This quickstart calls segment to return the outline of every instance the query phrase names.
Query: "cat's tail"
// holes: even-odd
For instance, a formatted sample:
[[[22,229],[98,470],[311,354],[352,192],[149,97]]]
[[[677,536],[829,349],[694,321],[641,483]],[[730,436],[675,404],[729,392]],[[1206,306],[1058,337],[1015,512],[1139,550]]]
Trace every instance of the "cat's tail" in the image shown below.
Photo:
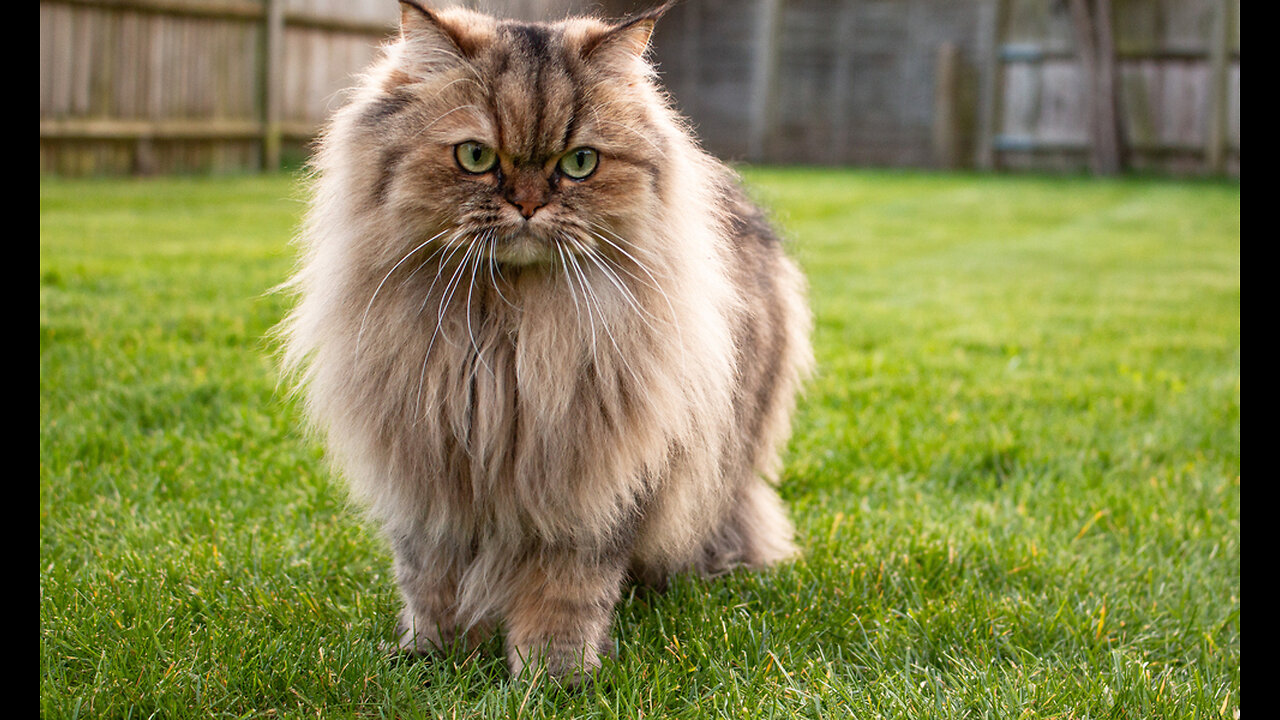
[[[743,485],[719,530],[708,539],[696,564],[699,573],[707,577],[713,577],[740,567],[759,569],[795,557],[799,552],[793,541],[794,530],[775,488],[761,477],[755,477]]]

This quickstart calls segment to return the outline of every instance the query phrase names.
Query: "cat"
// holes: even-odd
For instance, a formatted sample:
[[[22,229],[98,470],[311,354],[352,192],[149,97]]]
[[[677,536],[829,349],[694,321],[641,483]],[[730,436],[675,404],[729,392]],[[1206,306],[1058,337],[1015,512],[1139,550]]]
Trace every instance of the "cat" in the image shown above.
[[[613,23],[586,17],[541,24],[502,20],[462,8],[434,9],[402,0],[400,28],[324,131],[312,160],[311,201],[299,234],[300,264],[286,285],[297,301],[281,325],[282,363],[334,465],[386,534],[403,603],[397,647],[416,654],[482,641],[501,628],[509,667],[518,679],[542,672],[569,684],[586,681],[613,651],[610,633],[612,611],[628,581],[661,588],[674,572],[712,577],[738,567],[762,568],[795,555],[793,529],[774,485],[798,392],[812,364],[806,282],[762,212],[748,200],[732,170],[703,151],[659,84],[647,48],[664,6]]]

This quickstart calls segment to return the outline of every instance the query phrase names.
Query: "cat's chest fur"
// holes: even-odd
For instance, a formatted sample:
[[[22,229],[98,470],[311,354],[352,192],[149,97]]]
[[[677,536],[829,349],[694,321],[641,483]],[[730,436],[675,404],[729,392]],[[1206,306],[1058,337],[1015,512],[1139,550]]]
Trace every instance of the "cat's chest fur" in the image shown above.
[[[496,523],[503,512],[517,514],[517,522],[565,525],[600,514],[602,506],[616,505],[638,477],[659,473],[674,439],[687,429],[689,399],[671,379],[679,373],[677,335],[656,336],[665,321],[618,311],[616,298],[601,298],[599,288],[587,292],[570,276],[554,276],[551,268],[507,272],[499,282],[473,283],[466,269],[441,267],[439,278],[451,272],[455,282],[422,279],[397,289],[396,296],[379,299],[379,310],[366,320],[362,342],[369,344],[354,369],[380,386],[387,399],[381,406],[398,409],[377,419],[384,437],[398,439],[407,463],[429,457],[430,470],[417,476],[445,501],[436,503],[441,513],[480,512]]]

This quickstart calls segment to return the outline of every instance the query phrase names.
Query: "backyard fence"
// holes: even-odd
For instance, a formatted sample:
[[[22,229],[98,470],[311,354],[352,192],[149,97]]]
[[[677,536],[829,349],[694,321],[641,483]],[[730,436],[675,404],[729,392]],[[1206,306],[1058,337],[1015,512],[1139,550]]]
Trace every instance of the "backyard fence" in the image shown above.
[[[69,174],[109,172],[163,172],[203,168],[217,170],[277,166],[283,142],[307,140],[330,108],[335,91],[350,83],[350,75],[372,60],[375,46],[392,28],[385,1],[321,3],[277,0],[41,0],[41,171]]]
[[[1088,167],[1100,142],[1090,115],[1097,106],[1116,111],[1121,166],[1180,173],[1239,174],[1239,0],[1091,0],[1109,22],[1111,50],[1101,58],[1117,79],[1112,103],[1099,106],[1072,10],[1090,0],[683,0],[659,24],[654,51],[666,83],[710,150],[724,157],[766,162],[908,166],[1068,169]],[[281,157],[298,157],[384,39],[394,33],[399,10],[394,0],[40,0],[41,172],[55,174],[142,173],[279,167]],[[573,11],[596,10],[615,16],[651,4],[635,0],[493,0],[466,3],[519,18],[558,17]]]
[[[1239,0],[1118,0],[1095,3],[1103,8],[1111,26],[1113,74],[1117,85],[1112,99],[1117,118],[1120,161],[1123,167],[1181,173],[1239,174],[1240,41]],[[1090,98],[1086,63],[1082,63],[1075,24],[1066,2],[1053,3],[1042,0],[1013,0],[1003,5],[997,21],[999,42],[989,57],[997,90],[984,108],[989,142],[982,150],[982,163],[997,167],[1072,168],[1087,164],[1095,149],[1089,129],[1089,106],[1104,99]]]

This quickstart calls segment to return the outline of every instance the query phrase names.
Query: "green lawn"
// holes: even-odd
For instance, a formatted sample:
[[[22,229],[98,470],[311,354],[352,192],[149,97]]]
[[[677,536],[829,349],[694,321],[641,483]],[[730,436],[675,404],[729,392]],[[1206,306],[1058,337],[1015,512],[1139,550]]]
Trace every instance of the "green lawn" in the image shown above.
[[[739,573],[714,583],[682,578],[664,596],[628,595],[617,611],[618,658],[584,694],[510,682],[496,642],[470,657],[393,661],[382,654],[398,604],[385,549],[351,506],[279,383],[266,333],[284,315],[286,299],[268,291],[288,275],[302,191],[295,177],[40,182],[40,715],[45,718],[315,717],[898,718],[1232,718],[1240,706],[1240,199],[1239,183],[956,175],[896,172],[749,169],[751,191],[773,210],[810,277],[820,371],[800,405],[783,484],[805,553],[803,559],[765,574]]]

